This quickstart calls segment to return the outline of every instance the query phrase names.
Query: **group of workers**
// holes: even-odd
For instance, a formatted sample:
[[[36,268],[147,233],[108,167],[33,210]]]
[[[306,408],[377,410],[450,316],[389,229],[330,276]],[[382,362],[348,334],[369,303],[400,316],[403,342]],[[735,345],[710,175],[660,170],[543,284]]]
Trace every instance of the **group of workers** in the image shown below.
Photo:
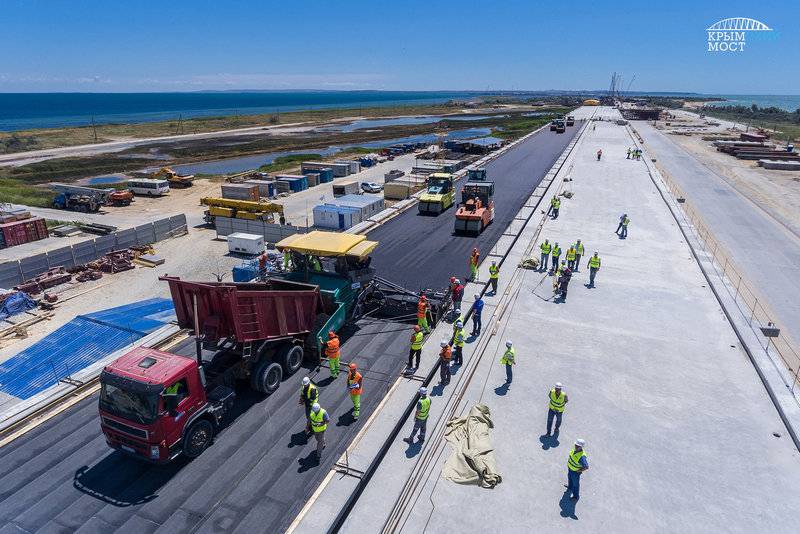
[[[640,160],[642,155],[642,150],[638,148],[633,148],[635,149],[628,148],[627,151],[626,159],[629,159]]]
[[[539,246],[541,252],[539,268],[540,272],[548,271],[548,260],[550,264],[549,274],[555,275],[554,289],[565,302],[569,283],[573,273],[579,270],[580,262],[585,252],[585,246],[580,239],[570,246],[565,253],[565,259],[561,259],[562,250],[558,241],[551,244],[546,238]],[[589,287],[594,287],[594,281],[602,263],[597,251],[595,251],[586,264],[589,271]]]
[[[630,219],[626,213],[624,213],[620,216],[618,226],[615,232],[621,239],[627,238],[628,230],[628,226],[630,222]]]

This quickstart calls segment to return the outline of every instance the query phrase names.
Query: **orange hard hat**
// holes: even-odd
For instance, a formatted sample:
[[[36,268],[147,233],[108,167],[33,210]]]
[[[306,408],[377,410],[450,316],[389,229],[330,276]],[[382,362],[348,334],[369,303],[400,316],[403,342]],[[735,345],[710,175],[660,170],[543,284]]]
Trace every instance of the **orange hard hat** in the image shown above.
[[[352,370],[356,370],[357,367],[355,363],[350,363],[348,367]]]
[[[424,300],[422,301],[426,300],[426,297],[423,293],[420,297],[420,300]]]
[[[336,337],[336,333],[332,330],[328,332],[328,336],[329,338],[333,338]]]
[[[419,332],[421,331],[421,327],[418,325],[414,327],[415,332]]]

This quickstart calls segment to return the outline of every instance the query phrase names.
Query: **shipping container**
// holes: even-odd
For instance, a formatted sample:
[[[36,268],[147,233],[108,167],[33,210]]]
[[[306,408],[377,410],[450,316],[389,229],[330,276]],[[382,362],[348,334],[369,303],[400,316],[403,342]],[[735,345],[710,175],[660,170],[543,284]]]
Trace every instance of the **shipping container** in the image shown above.
[[[358,208],[328,205],[319,205],[314,207],[313,212],[314,225],[318,227],[324,228],[344,230],[348,229],[362,221],[361,212]]]
[[[349,175],[351,166],[349,164],[314,162],[302,162],[301,165],[302,172],[307,172],[316,171],[322,169],[330,169],[332,172],[334,177],[343,177]]]
[[[306,180],[307,178],[308,187],[314,187],[320,184],[320,174],[316,172],[305,173]]]
[[[321,168],[316,171],[320,174],[320,183],[327,183],[333,181],[334,177],[332,169],[325,167],[327,168]]]
[[[226,184],[221,186],[221,190],[222,198],[237,200],[258,201],[259,199],[259,185],[242,183],[244,184]]]
[[[258,179],[260,180],[248,180],[244,182],[244,184],[257,186],[259,191],[259,196],[263,198],[272,198],[275,194],[275,181],[264,180]]]
[[[275,184],[275,188],[276,194],[281,193],[291,193],[291,190],[289,182],[284,180],[276,180]]]
[[[308,189],[308,182],[306,176],[302,175],[276,175],[276,180],[288,182],[291,192],[299,192]]]
[[[49,233],[44,219],[37,217],[0,224],[0,245],[4,248],[23,244],[28,242],[40,240],[49,237]]]
[[[361,172],[361,166],[359,161],[351,160],[338,160],[334,163],[341,164],[345,164],[349,166],[349,170],[350,174],[355,174]]]
[[[333,184],[333,197],[339,197],[354,194],[358,194],[360,190],[360,184],[356,181],[351,182],[346,182],[337,184]]]
[[[361,219],[365,220],[381,211],[385,208],[385,201],[383,197],[368,195],[345,195],[325,204],[330,205],[344,207],[359,209],[361,213]]]
[[[265,249],[264,244],[264,239],[262,235],[250,234],[237,232],[227,236],[228,242],[229,252],[234,253],[252,255],[257,255],[263,253]]]

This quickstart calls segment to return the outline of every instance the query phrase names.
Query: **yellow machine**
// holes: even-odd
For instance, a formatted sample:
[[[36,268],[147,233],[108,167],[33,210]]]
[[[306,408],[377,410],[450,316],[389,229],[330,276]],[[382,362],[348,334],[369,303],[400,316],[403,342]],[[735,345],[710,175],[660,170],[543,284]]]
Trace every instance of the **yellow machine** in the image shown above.
[[[179,175],[174,170],[169,167],[163,167],[158,171],[152,174],[152,179],[164,179],[169,181],[170,187],[177,188],[184,188],[191,187],[194,179],[194,175]]]
[[[447,173],[433,173],[427,177],[427,190],[419,197],[419,213],[424,214],[439,214],[454,204],[455,194],[453,185],[454,179],[454,175]]]
[[[282,205],[268,202],[262,202],[238,200],[212,197],[201,198],[201,204],[210,207],[205,213],[205,222],[214,226],[216,217],[225,217],[252,220],[262,220],[267,222],[274,223],[274,214],[278,214],[282,216],[284,209]]]

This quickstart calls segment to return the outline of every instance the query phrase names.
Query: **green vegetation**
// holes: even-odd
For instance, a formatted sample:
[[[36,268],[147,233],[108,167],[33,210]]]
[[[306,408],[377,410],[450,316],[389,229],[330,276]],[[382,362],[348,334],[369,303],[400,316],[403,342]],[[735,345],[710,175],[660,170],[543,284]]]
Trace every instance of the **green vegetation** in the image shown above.
[[[322,160],[322,156],[319,154],[294,154],[296,155],[281,156],[276,158],[272,163],[260,166],[257,170],[261,172],[277,172],[299,167],[299,164],[304,161],[317,161]]]
[[[568,110],[563,113],[556,113],[535,117],[527,117],[521,116],[513,117],[506,121],[498,128],[492,129],[492,135],[507,140],[513,140],[521,137],[531,132],[548,123],[556,117],[562,117]]]
[[[0,202],[6,202],[30,206],[47,207],[51,205],[53,197],[53,193],[45,189],[27,185],[17,180],[6,178],[0,178]]]
[[[702,108],[702,112],[707,115],[750,125],[750,126],[773,130],[778,132],[777,138],[783,140],[800,140],[800,108],[792,112],[776,107],[761,108],[754,104],[749,107],[745,106],[707,106]]]

